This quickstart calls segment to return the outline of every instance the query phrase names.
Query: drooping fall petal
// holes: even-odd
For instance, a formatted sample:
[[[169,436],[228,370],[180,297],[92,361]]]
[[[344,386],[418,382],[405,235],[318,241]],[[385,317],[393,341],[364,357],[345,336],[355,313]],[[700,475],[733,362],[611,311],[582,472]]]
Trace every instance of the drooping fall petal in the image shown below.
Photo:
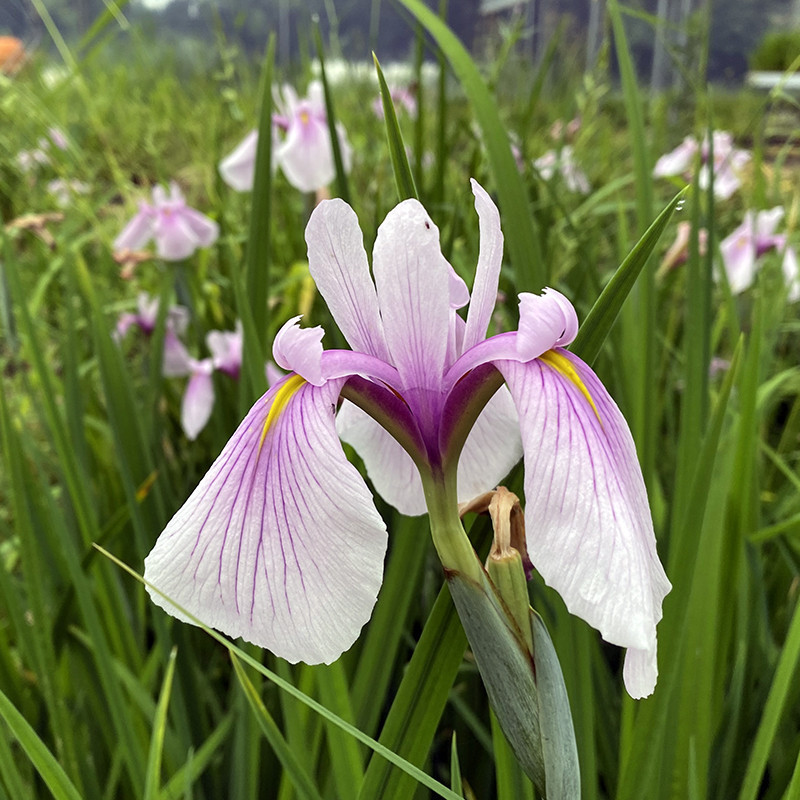
[[[661,616],[661,603],[670,586],[658,558],[646,492],[632,438],[621,413],[593,372],[576,357],[559,348],[529,363],[501,362],[495,364],[506,379],[519,414],[525,458],[525,493],[529,557],[547,582],[561,594],[569,610],[597,628],[608,642],[650,653],[655,643],[655,627]],[[657,674],[653,660],[636,657],[636,686],[627,688],[643,697],[654,689]],[[642,675],[643,664],[654,666]]]
[[[167,526],[145,562],[145,578],[182,607],[212,627],[267,648],[291,662],[330,663],[352,644],[370,615],[381,583],[387,531],[357,470],[347,460],[335,433],[333,408],[343,381],[337,379],[315,388],[294,374],[272,389],[256,403],[192,495]],[[152,600],[178,619],[190,621],[165,599],[150,589]]]
[[[240,192],[249,191],[253,188],[255,169],[255,162],[258,139],[258,130],[252,130],[233,151],[219,163],[219,172],[225,183],[235,190]]]
[[[137,250],[146,244],[153,234],[154,212],[152,208],[145,204],[141,204],[139,211],[128,223],[114,241],[113,246],[114,251],[129,250]]]
[[[194,440],[206,425],[211,415],[215,399],[212,375],[213,368],[209,359],[204,360],[193,364],[193,370],[182,399],[181,410],[181,425],[188,439]]]

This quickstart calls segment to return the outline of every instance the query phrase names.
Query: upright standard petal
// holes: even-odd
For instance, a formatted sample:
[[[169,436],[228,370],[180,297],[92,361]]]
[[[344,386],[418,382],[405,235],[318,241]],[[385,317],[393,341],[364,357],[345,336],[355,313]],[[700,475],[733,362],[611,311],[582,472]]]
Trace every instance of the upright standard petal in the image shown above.
[[[438,230],[418,200],[406,200],[391,210],[378,230],[373,257],[373,269],[386,339],[392,363],[396,366],[406,389],[440,389],[450,328],[449,265],[441,253]]]
[[[503,253],[503,236],[500,224],[499,211],[489,195],[473,178],[471,184],[475,199],[475,207],[479,217],[480,239],[480,248],[464,337],[463,350],[467,350],[485,338],[496,300]]]
[[[167,526],[145,561],[145,579],[207,625],[266,648],[291,662],[330,663],[353,643],[372,611],[381,582],[387,530],[358,471],[347,461],[335,432],[333,411],[343,380],[331,380],[321,387],[313,387],[293,374],[272,389],[256,403],[192,495]],[[152,600],[178,619],[189,621],[177,608],[151,589]]]
[[[338,326],[353,350],[387,360],[388,352],[374,284],[370,275],[369,266],[357,217],[352,208],[340,199],[322,201],[312,212],[305,234],[308,250],[309,271]]]
[[[276,161],[291,185],[303,192],[313,192],[330,184],[335,177],[335,167],[327,123],[306,113],[300,118],[293,119],[285,139],[279,146],[275,155]]]
[[[561,594],[569,610],[597,628],[606,640],[617,645],[650,653],[655,643],[655,627],[661,616],[661,602],[671,587],[658,558],[646,492],[632,437],[621,413],[593,372],[578,358],[558,348],[529,363],[499,362],[495,365],[505,377],[520,416],[525,463],[526,512],[529,556],[547,583]],[[654,669],[638,679],[635,691],[643,697],[654,689],[656,674]]]

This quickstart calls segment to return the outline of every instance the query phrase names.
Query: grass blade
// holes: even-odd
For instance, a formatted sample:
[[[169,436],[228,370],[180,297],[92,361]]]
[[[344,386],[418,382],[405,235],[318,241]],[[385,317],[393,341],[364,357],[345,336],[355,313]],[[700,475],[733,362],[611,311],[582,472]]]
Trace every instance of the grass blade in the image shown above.
[[[232,650],[230,654],[236,676],[244,692],[246,698],[267,741],[283,767],[289,775],[297,794],[305,800],[323,800],[321,796],[309,774],[305,770],[295,754],[286,741],[277,725],[261,699],[259,693],[247,675],[241,661]]]
[[[675,211],[682,201],[686,190],[681,190],[652,223],[622,263],[604,289],[584,321],[570,349],[590,364],[595,360],[624,303],[631,291],[638,277]]]
[[[0,689],[0,715],[5,721],[14,737],[18,742],[52,793],[56,800],[81,800],[81,796],[58,762],[30,725],[2,691]]]
[[[419,199],[414,179],[408,160],[405,147],[389,89],[376,55],[372,54],[378,77],[390,156],[392,163],[398,195],[398,202],[410,198]]]
[[[159,795],[162,756],[163,750],[168,711],[176,660],[177,648],[173,647],[169,657],[166,671],[153,722],[153,729],[145,779],[145,787],[144,800],[156,800]]]

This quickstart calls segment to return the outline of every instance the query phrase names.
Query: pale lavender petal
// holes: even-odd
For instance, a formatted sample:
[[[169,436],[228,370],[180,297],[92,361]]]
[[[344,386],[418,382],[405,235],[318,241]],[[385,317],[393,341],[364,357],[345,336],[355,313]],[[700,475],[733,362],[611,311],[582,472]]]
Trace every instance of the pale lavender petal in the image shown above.
[[[175,208],[182,208],[186,206],[185,197],[177,182],[173,180],[174,181],[170,181],[169,188],[170,190],[167,202],[171,204]]]
[[[530,363],[500,362],[495,365],[505,377],[519,413],[525,461],[525,494],[529,556],[547,583],[560,593],[570,611],[595,626],[610,643],[639,650],[651,651],[663,598],[671,587],[659,560],[644,483],[630,432],[616,405],[592,371],[576,357],[560,349]]]
[[[782,270],[784,277],[785,283],[789,291],[787,298],[788,302],[793,303],[800,300],[800,268],[796,251],[792,248],[787,246],[784,251],[782,263]]]
[[[237,191],[250,191],[253,187],[256,153],[258,138],[258,130],[252,130],[235,149],[219,163],[220,174],[227,185]]]
[[[330,184],[335,176],[335,168],[327,122],[307,115],[303,120],[293,120],[285,139],[278,147],[275,155],[276,161],[291,185],[303,192],[313,192]]]
[[[691,137],[686,137],[680,145],[674,150],[660,157],[657,161],[653,171],[654,177],[661,177],[681,175],[691,170],[692,164],[698,149],[697,141]]]
[[[178,338],[175,333],[168,329],[165,335],[162,369],[162,374],[166,377],[182,377],[191,373],[193,360],[183,344]]]
[[[321,342],[324,335],[323,329],[319,326],[311,328],[299,328],[299,322],[302,316],[296,316],[287,321],[276,334],[273,345],[273,356],[277,364],[284,369],[295,372],[300,375],[311,384],[319,386],[325,382],[321,368],[321,362],[323,350]]]
[[[243,339],[241,322],[237,321],[235,331],[209,331],[206,337],[206,343],[212,356],[212,363],[215,369],[219,370],[235,378],[239,376],[242,363],[242,353]]]
[[[769,237],[773,235],[783,219],[785,214],[783,206],[778,206],[771,209],[757,212],[754,218],[754,233],[756,237]]]
[[[466,351],[485,338],[496,301],[499,278],[503,254],[503,236],[500,224],[499,211],[489,195],[475,180],[471,179],[472,190],[475,197],[475,207],[479,217],[480,239],[480,248],[470,304],[467,316],[467,324],[463,346]]]
[[[310,82],[308,86],[306,95],[307,101],[310,107],[318,116],[326,117],[326,110],[324,88],[321,81],[315,79]]]
[[[724,200],[729,199],[738,189],[742,184],[735,172],[726,165],[718,169],[714,173],[714,196],[719,199]],[[710,179],[710,170],[708,165],[704,165],[699,172],[698,181],[699,188],[702,190],[707,190]]]
[[[459,502],[465,502],[496,487],[523,455],[519,420],[514,403],[507,388],[503,385],[495,394],[480,414],[467,438],[458,463],[457,481]]]
[[[130,328],[135,325],[139,326],[140,320],[138,315],[128,312],[123,312],[118,319],[115,328],[114,338],[118,340],[124,337]]]
[[[386,339],[391,356],[406,388],[413,389],[424,388],[439,389],[446,356],[450,315],[449,292],[449,265],[441,253],[438,230],[418,200],[406,200],[397,205],[388,215],[378,230],[373,257],[373,269]]]
[[[184,393],[181,406],[181,425],[188,439],[193,441],[206,425],[213,409],[214,401],[214,393],[211,361],[207,359],[193,364],[194,368]]]
[[[654,636],[651,649],[641,649],[629,648],[626,653],[624,662],[623,677],[626,689],[633,699],[642,699],[652,694],[658,676],[657,653],[657,644]]]
[[[363,461],[369,478],[379,495],[388,503],[406,516],[417,516],[427,513],[427,508],[419,472],[411,457],[391,435],[364,411],[349,401],[343,401],[337,414],[336,429],[341,440],[353,447]]]
[[[578,326],[577,316],[571,303],[562,293],[546,287],[540,296],[530,293],[520,293],[519,298],[520,317],[517,344],[519,360],[526,361],[537,357],[555,346],[563,347],[572,342],[577,334]]]
[[[464,307],[470,300],[470,296],[468,288],[465,282],[456,272],[452,266],[448,264],[449,270],[449,286],[448,290],[450,307],[453,309],[458,309]]]
[[[268,360],[265,365],[265,375],[267,382],[267,386],[271,388],[281,381],[287,375],[284,371],[280,369],[270,360]]]
[[[370,275],[369,266],[357,217],[352,208],[340,199],[322,201],[312,212],[305,234],[308,250],[309,271],[320,293],[325,300],[338,326],[353,350],[373,355],[384,360],[388,360],[388,352],[374,284]]]
[[[152,193],[154,205],[159,210],[170,203],[170,198],[163,186],[159,184],[153,187]]]
[[[345,173],[350,173],[352,169],[353,157],[353,149],[349,142],[346,131],[342,123],[336,123],[336,128],[343,168]]]
[[[387,531],[357,470],[347,460],[335,432],[333,410],[343,381],[330,381],[318,389],[290,376],[256,403],[190,498],[167,525],[145,562],[145,579],[206,624],[267,649],[291,662],[331,663],[354,642],[370,615],[380,588]],[[188,621],[171,603],[150,590],[153,601],[176,617]],[[284,410],[264,428],[275,399]]]
[[[142,203],[139,210],[113,242],[113,250],[118,251],[127,249],[134,250],[142,247],[152,238],[154,229],[154,216],[153,209],[146,204]]]
[[[756,269],[756,250],[752,232],[751,220],[747,220],[720,243],[720,249],[728,282],[732,293],[738,294],[750,287],[755,279]]]
[[[197,238],[182,214],[170,211],[161,211],[157,220],[154,233],[157,255],[164,260],[174,261],[181,260],[190,256],[198,246]]]
[[[200,212],[194,209],[186,207],[180,213],[185,223],[191,230],[194,235],[197,247],[209,247],[217,240],[219,233],[219,227],[216,222]]]

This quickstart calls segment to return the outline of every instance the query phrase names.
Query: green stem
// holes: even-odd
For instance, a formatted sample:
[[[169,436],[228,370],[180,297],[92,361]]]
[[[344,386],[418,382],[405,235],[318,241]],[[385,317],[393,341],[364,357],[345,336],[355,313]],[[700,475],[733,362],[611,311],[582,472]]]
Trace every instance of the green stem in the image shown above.
[[[483,581],[484,570],[459,519],[456,486],[456,474],[454,469],[443,475],[421,474],[430,521],[431,532],[434,544],[446,574],[457,573],[479,584]]]

